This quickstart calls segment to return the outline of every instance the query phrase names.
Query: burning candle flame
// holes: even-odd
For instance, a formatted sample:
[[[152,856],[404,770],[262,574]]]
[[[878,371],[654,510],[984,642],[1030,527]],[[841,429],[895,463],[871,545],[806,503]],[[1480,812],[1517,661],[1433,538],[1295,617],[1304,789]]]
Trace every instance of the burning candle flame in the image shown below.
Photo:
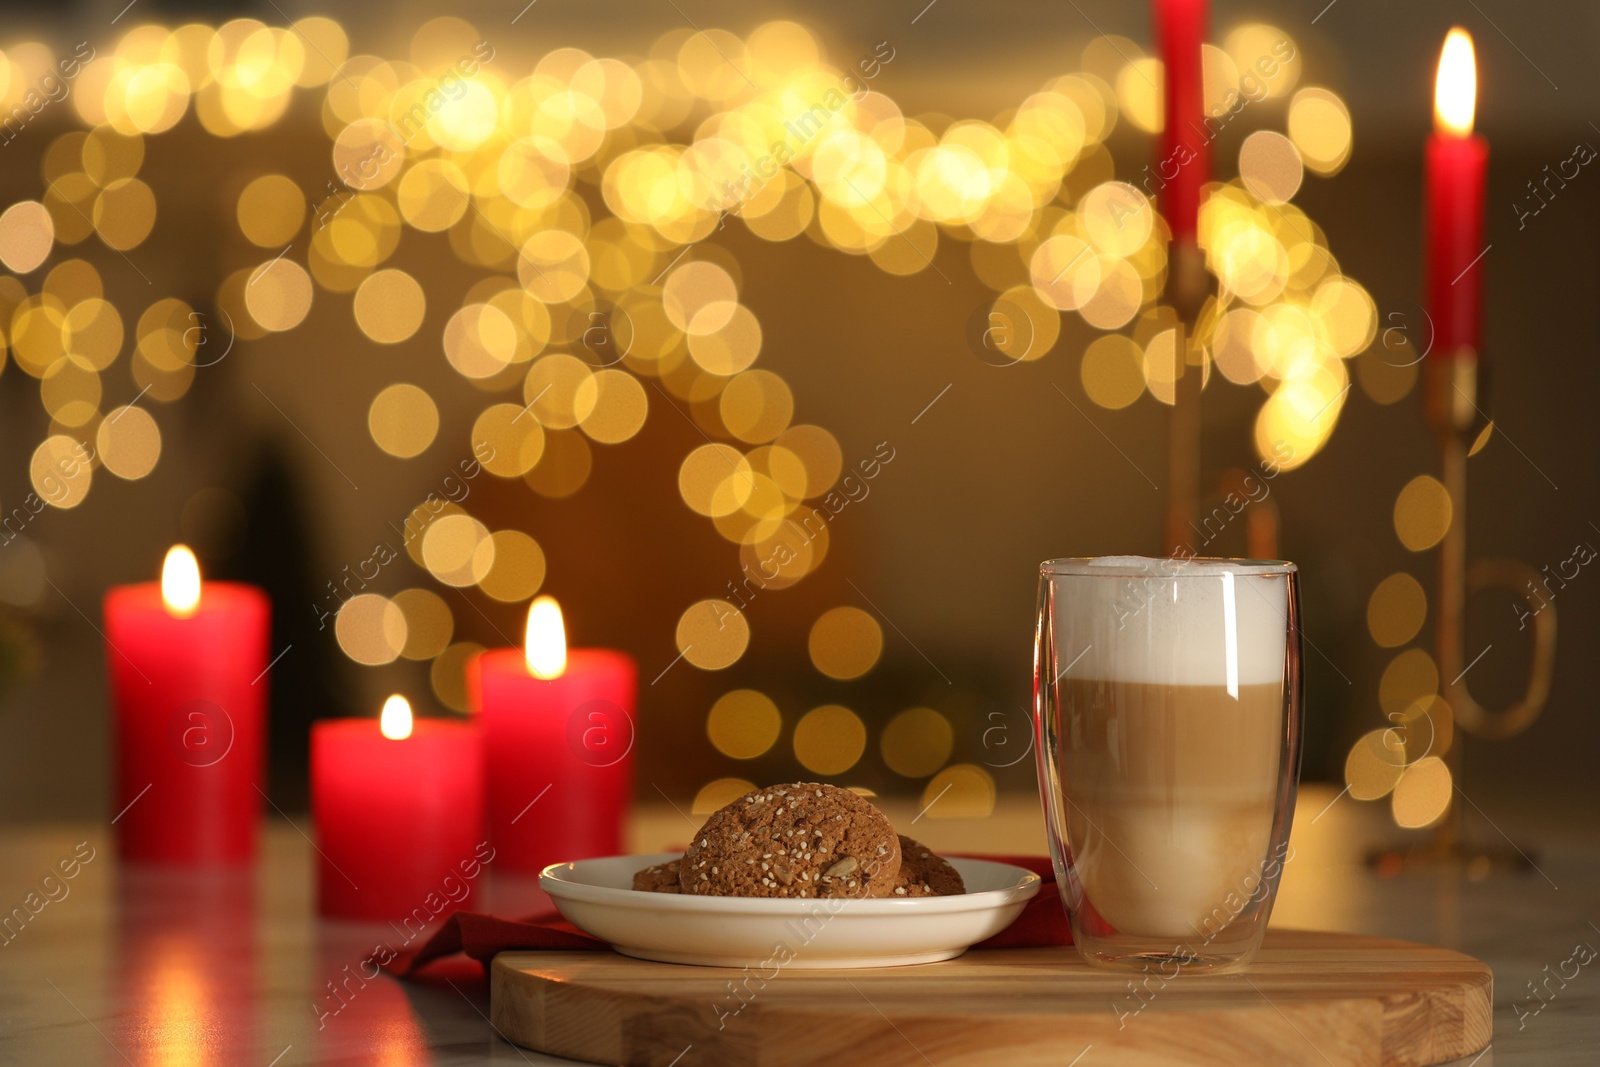
[[[193,552],[185,545],[179,544],[169,549],[164,561],[161,580],[161,593],[165,608],[173,617],[184,618],[192,616],[198,608],[201,594],[201,579],[197,560]]]
[[[529,671],[533,676],[542,679],[552,679],[561,676],[565,669],[567,658],[567,649],[563,618],[560,607],[553,597],[540,596],[530,605],[525,634],[525,656]]]
[[[1475,56],[1471,36],[1464,30],[1456,26],[1450,30],[1443,46],[1436,79],[1435,98],[1435,122],[1437,131],[1459,137],[1469,137],[1473,128],[1476,96]]]
[[[403,696],[396,694],[387,698],[380,714],[380,731],[385,738],[392,740],[404,740],[413,733],[413,714],[409,703]]]

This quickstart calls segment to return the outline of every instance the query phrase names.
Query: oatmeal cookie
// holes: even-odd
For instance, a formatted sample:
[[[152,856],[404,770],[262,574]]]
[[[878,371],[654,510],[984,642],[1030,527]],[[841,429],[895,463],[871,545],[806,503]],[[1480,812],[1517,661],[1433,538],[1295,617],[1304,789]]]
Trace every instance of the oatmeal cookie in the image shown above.
[[[886,817],[867,800],[848,790],[816,783],[793,783],[752,791],[712,815],[696,835],[680,865],[681,891],[689,894],[753,897],[879,897],[891,895],[901,864],[899,839]]]
[[[681,860],[674,860],[642,869],[633,875],[632,889],[636,891],[671,893],[680,893],[679,872]]]
[[[945,860],[920,843],[901,834],[898,839],[901,850],[902,862],[893,890],[895,896],[961,895],[966,891],[960,874]]]

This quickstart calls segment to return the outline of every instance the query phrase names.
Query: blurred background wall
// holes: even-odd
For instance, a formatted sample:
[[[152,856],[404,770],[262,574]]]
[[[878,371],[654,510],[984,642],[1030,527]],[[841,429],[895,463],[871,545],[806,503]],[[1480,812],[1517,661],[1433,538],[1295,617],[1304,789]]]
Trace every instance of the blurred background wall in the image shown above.
[[[907,708],[933,708],[951,728],[947,762],[982,766],[1001,791],[1033,788],[1026,743],[1035,565],[1045,557],[1159,551],[1167,408],[1147,396],[1117,412],[1087,402],[1078,364],[1095,331],[1066,315],[1055,348],[1041,360],[1001,368],[972,350],[969,325],[993,300],[962,241],[941,240],[932,269],[901,277],[803,238],[772,245],[733,225],[711,238],[764,329],[763,363],[794,391],[796,421],[830,429],[848,465],[888,443],[894,458],[831,526],[826,564],[796,587],[760,593],[747,608],[751,647],[732,668],[709,673],[678,662],[673,626],[688,603],[727,594],[740,554],[678,498],[678,463],[704,437],[686,411],[654,389],[644,431],[618,448],[596,448],[582,488],[557,498],[485,473],[471,480],[468,509],[491,528],[522,528],[544,548],[544,591],[563,601],[572,642],[625,648],[640,663],[639,797],[684,802],[715,777],[777,780],[804,774],[791,740],[806,710],[833,703],[853,709],[869,731],[865,754],[840,780],[885,791],[921,792],[930,776],[896,774],[881,752],[885,725]],[[207,573],[266,583],[276,599],[272,794],[288,810],[303,808],[305,724],[324,715],[372,714],[393,690],[440,714],[453,690],[422,661],[362,667],[343,654],[316,606],[344,567],[365,559],[464,458],[483,396],[440,358],[443,325],[479,276],[455,262],[442,235],[409,235],[392,262],[424,285],[427,317],[409,342],[377,347],[361,334],[344,295],[318,292],[306,321],[292,333],[241,340],[224,361],[198,371],[186,397],[156,409],[164,441],[160,465],[139,482],[100,477],[80,507],[43,512],[0,552],[0,583],[13,657],[0,713],[0,820],[106,815],[109,759],[99,600],[108,584],[152,579],[172,541],[194,542]],[[1348,105],[1355,131],[1349,163],[1334,177],[1308,176],[1297,200],[1377,306],[1380,330],[1419,324],[1422,152],[1439,41],[1457,18],[1477,37],[1480,77],[1478,129],[1492,140],[1485,318],[1496,434],[1471,463],[1470,550],[1553,566],[1600,537],[1593,409],[1600,378],[1591,325],[1600,203],[1582,173],[1536,216],[1519,220],[1529,183],[1585,142],[1598,145],[1600,15],[1591,4],[1376,5],[1356,0],[1266,6],[1218,1],[1216,31],[1263,19],[1291,34],[1304,60],[1299,84],[1332,88]],[[1145,4],[1043,2],[736,5],[715,0],[646,3],[426,4],[162,4],[144,0],[113,27],[104,5],[54,5],[4,16],[0,46],[33,38],[61,51],[86,38],[110,48],[129,22],[337,16],[355,52],[403,55],[415,27],[443,12],[471,20],[509,68],[565,44],[601,55],[636,55],[687,24],[746,33],[767,19],[792,18],[813,29],[840,66],[887,40],[896,54],[874,85],[913,113],[993,119],[1055,76],[1084,68],[1085,47],[1103,34],[1150,41]],[[1339,781],[1353,739],[1384,724],[1377,684],[1391,657],[1367,634],[1368,595],[1383,577],[1406,570],[1431,590],[1434,554],[1406,552],[1392,527],[1397,492],[1437,464],[1415,389],[1385,405],[1357,383],[1330,442],[1310,463],[1274,481],[1282,555],[1304,568],[1309,686],[1307,777]],[[202,134],[192,115],[148,144],[141,176],[159,191],[156,229],[125,257],[94,249],[108,299],[135,308],[171,294],[210,314],[208,345],[227,340],[211,300],[227,272],[269,258],[241,238],[234,207],[245,184],[264,173],[286,173],[311,195],[330,177],[329,144],[310,91],[271,130],[223,140]],[[1600,732],[1590,707],[1600,668],[1587,651],[1600,636],[1600,580],[1583,573],[1559,594],[1560,652],[1549,711],[1513,741],[1467,744],[1463,787],[1470,793],[1563,799],[1582,791]],[[1474,600],[1467,646],[1479,699],[1497,705],[1519,692],[1528,652],[1510,600],[1489,593]],[[29,491],[29,456],[50,425],[35,382],[12,366],[0,378],[0,498],[8,512]],[[364,417],[374,394],[396,380],[421,384],[439,404],[440,432],[423,454],[399,462],[373,444]],[[525,605],[438,587],[405,557],[385,568],[377,592],[430,586],[451,606],[455,643],[517,644]],[[846,605],[880,621],[882,656],[860,680],[834,681],[812,666],[807,637],[818,616]],[[706,736],[707,709],[738,687],[766,693],[784,719],[778,743],[754,761],[728,758]],[[1207,479],[1255,463],[1250,427],[1260,391],[1217,381],[1206,392]],[[56,108],[0,148],[0,198],[39,198],[45,150],[74,124]],[[1137,181],[1152,139],[1124,121],[1106,143],[1118,177]],[[1218,173],[1231,177],[1243,133],[1284,124],[1284,101],[1267,100],[1251,126],[1224,132],[1216,151]],[[125,370],[108,375],[108,404],[135,394]],[[1242,531],[1229,530],[1209,551],[1242,554]]]

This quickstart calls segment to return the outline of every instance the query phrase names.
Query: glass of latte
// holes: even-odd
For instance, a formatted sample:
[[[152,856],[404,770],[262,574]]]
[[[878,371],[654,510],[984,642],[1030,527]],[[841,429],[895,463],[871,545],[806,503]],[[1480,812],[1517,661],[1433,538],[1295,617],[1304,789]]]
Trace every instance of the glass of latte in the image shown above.
[[[1292,563],[1239,560],[1103,557],[1042,563],[1035,650],[1035,705],[1040,783],[1056,872],[1078,950],[1089,963],[1173,977],[1182,970],[1214,971],[1244,968],[1261,944],[1288,849],[1299,767],[1303,694],[1297,570]]]

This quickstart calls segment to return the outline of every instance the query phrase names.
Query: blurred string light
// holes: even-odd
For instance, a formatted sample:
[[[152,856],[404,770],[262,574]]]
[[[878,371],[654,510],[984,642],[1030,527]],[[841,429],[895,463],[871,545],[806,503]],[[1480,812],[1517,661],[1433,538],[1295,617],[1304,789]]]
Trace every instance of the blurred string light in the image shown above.
[[[599,447],[631,441],[659,405],[670,402],[706,435],[678,467],[679,495],[777,589],[804,579],[827,558],[829,536],[803,525],[841,476],[841,448],[829,430],[796,422],[796,398],[783,376],[760,366],[762,323],[742,300],[740,266],[711,239],[728,224],[775,243],[804,237],[904,276],[930,270],[941,245],[961,244],[1001,310],[1027,317],[1027,338],[1002,344],[1003,360],[1037,361],[1057,344],[1063,312],[1107,333],[1084,351],[1079,370],[1090,401],[1107,409],[1171,399],[1172,314],[1161,306],[1168,231],[1140,177],[1118,182],[1105,141],[1121,120],[1149,133],[1160,129],[1161,63],[1127,39],[1100,37],[1085,48],[1081,71],[1052,79],[995,121],[908,116],[887,94],[851,94],[812,33],[791,21],[772,21],[749,33],[671,31],[632,61],[558,47],[519,72],[488,50],[476,28],[454,16],[425,22],[404,59],[356,54],[337,20],[313,16],[279,28],[245,17],[218,25],[136,26],[75,77],[70,106],[88,129],[56,137],[43,158],[44,195],[0,212],[0,263],[19,276],[92,237],[123,255],[144,242],[158,221],[157,192],[140,177],[147,138],[170,130],[191,111],[207,133],[225,139],[273,127],[299,91],[320,94],[320,121],[331,142],[328,182],[308,190],[275,172],[255,176],[230,205],[244,241],[261,252],[222,279],[215,300],[245,339],[296,329],[319,301],[345,306],[371,342],[390,346],[416,337],[428,305],[419,282],[391,263],[407,231],[443,235],[453,256],[483,275],[448,313],[437,343],[448,366],[487,397],[469,441],[487,471],[557,500],[583,488]],[[1339,419],[1359,356],[1362,388],[1381,404],[1399,400],[1416,380],[1401,361],[1364,357],[1378,328],[1372,298],[1340,269],[1320,228],[1292,202],[1308,176],[1335,174],[1352,151],[1349,110],[1331,90],[1302,84],[1298,47],[1276,26],[1240,25],[1203,55],[1206,103],[1220,125],[1243,122],[1237,178],[1211,185],[1199,236],[1219,285],[1197,329],[1206,378],[1262,390],[1254,441],[1260,454],[1298,467],[1324,446]],[[81,503],[98,468],[125,480],[146,476],[161,455],[158,422],[141,408],[105,406],[126,391],[171,404],[190,390],[204,337],[190,305],[169,297],[123,312],[105,300],[96,267],[79,258],[58,263],[33,292],[14,277],[0,278],[0,316],[12,362],[37,380],[52,426],[31,462],[35,490],[60,508]],[[441,584],[518,602],[539,592],[546,562],[536,541],[517,531],[492,531],[455,504],[414,513],[403,550]],[[476,646],[456,642],[446,602],[412,589],[391,600],[368,593],[343,602],[339,644],[358,663],[431,658],[437,696],[463,708],[461,666]],[[396,380],[370,400],[367,428],[378,449],[401,460],[423,453],[438,436],[438,405],[422,386]],[[702,670],[721,670],[741,659],[751,639],[740,593],[688,606],[675,632],[681,656]],[[859,678],[881,655],[882,633],[869,615],[837,608],[813,627],[809,650],[816,669],[834,679]],[[856,765],[867,742],[841,746],[855,713],[834,705],[809,712],[794,730],[795,757],[815,772]],[[55,66],[46,46],[22,42],[0,54],[0,109],[10,109]],[[950,756],[904,743],[905,727],[884,733],[882,756],[896,773],[926,777]],[[771,731],[771,714],[716,727],[711,741],[737,759]],[[970,766],[939,786],[967,797],[944,810],[992,806],[987,772]],[[129,384],[105,385],[126,341]]]

